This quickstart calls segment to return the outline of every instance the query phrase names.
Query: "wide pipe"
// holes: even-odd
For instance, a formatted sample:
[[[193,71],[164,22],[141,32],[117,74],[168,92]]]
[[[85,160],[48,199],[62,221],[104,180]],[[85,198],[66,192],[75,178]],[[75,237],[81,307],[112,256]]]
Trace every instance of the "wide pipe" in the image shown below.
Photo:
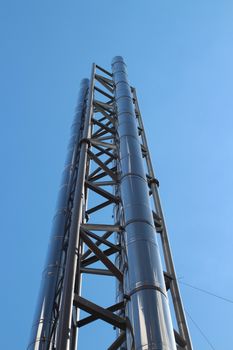
[[[79,147],[85,107],[85,101],[89,84],[89,79],[83,79],[81,83],[74,120],[71,129],[71,134],[68,146],[67,155],[58,196],[56,211],[53,221],[50,243],[48,248],[47,257],[44,270],[42,276],[41,286],[36,310],[29,343],[27,350],[46,350],[54,348],[53,334],[56,321],[56,315],[55,306],[58,301],[59,292],[58,291],[60,281],[64,272],[63,260],[64,250],[64,241],[66,230],[67,221],[70,213],[69,202],[70,194],[72,187],[72,183],[77,154]]]
[[[149,193],[142,155],[130,85],[129,85],[127,76],[126,67],[122,57],[118,56],[113,59],[112,66],[113,78],[115,85],[115,92],[116,110],[118,122],[119,152],[120,191],[124,216],[124,233],[126,268],[124,274],[124,292],[127,296],[126,315],[131,323],[127,330],[127,349],[144,350],[177,350],[175,340],[161,262],[154,224],[149,199]]]

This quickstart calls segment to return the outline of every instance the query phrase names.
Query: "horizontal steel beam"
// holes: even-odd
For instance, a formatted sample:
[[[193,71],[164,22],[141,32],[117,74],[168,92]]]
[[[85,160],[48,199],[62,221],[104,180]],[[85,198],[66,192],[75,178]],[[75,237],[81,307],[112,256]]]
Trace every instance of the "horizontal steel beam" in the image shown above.
[[[112,272],[108,270],[104,269],[90,268],[85,268],[81,267],[80,270],[81,273],[90,274],[98,275],[109,276],[114,276]]]
[[[81,227],[88,230],[99,231],[119,232],[122,230],[122,227],[118,225],[102,224],[92,224],[88,223],[90,224],[81,224]]]

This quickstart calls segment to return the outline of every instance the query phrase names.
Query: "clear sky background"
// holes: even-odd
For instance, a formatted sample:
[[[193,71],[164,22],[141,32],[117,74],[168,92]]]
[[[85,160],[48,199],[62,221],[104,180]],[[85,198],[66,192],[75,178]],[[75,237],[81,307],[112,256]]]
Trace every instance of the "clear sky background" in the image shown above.
[[[121,55],[126,59],[131,84],[136,86],[156,174],[160,181],[160,192],[169,231],[177,273],[182,281],[231,299],[233,287],[232,271],[233,221],[233,151],[233,4],[232,0],[106,0],[64,1],[58,0],[22,1],[1,0],[0,16],[1,53],[0,57],[1,133],[1,212],[0,296],[1,350],[25,349],[28,340],[38,292],[64,159],[80,81],[84,77],[89,77],[92,61],[110,69],[112,56]],[[233,348],[233,305],[181,284],[181,290],[185,307],[212,344],[213,349],[220,350]],[[191,320],[187,316],[195,350],[207,350],[211,348]],[[85,347],[82,337],[80,349],[101,349],[101,340],[93,339]]]

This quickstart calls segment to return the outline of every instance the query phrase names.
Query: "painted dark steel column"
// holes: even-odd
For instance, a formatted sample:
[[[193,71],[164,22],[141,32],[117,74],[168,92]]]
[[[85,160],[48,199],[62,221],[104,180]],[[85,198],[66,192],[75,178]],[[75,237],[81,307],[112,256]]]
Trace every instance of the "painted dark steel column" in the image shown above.
[[[143,163],[140,141],[139,140],[134,107],[132,100],[131,89],[128,81],[125,64],[121,56],[117,56],[112,61],[113,78],[115,85],[115,95],[118,123],[119,151],[120,190],[124,217],[124,227],[125,231],[124,236],[127,268],[124,274],[124,292],[128,295],[129,299],[126,310],[132,329],[128,328],[127,333],[127,348],[138,350],[176,350],[176,347],[162,268],[153,220],[152,213],[149,202],[148,186]]]
[[[89,79],[83,79],[81,85],[77,105],[75,117],[72,125],[70,138],[64,170],[62,175],[61,184],[58,196],[56,211],[53,222],[50,244],[49,245],[45,267],[42,275],[42,279],[38,302],[32,329],[29,345],[27,349],[46,350],[54,349],[55,334],[58,318],[58,311],[63,281],[65,258],[64,244],[66,239],[67,228],[70,212],[70,194],[74,177],[75,166],[77,167],[78,156],[81,132],[83,121],[85,106],[85,100],[89,84]]]

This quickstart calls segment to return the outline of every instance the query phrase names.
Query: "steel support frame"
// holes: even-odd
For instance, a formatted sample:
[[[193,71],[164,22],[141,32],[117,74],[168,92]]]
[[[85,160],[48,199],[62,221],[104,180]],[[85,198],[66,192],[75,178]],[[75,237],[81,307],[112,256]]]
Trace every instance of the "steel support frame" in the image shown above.
[[[80,295],[80,286],[83,273],[116,277],[122,283],[123,275],[113,262],[110,256],[120,251],[120,247],[109,240],[113,234],[117,235],[121,230],[120,226],[114,222],[110,225],[107,221],[101,224],[95,224],[95,216],[100,210],[104,210],[111,205],[115,206],[119,204],[119,199],[111,189],[117,186],[118,173],[115,163],[116,155],[116,140],[115,119],[113,101],[113,82],[108,77],[97,74],[95,70],[105,73],[100,67],[94,65],[89,93],[89,97],[84,132],[80,157],[81,159],[83,147],[83,163],[79,170],[81,175],[77,184],[77,197],[79,201],[79,221],[75,221],[76,230],[74,243],[71,244],[71,262],[67,264],[65,274],[70,275],[70,284],[69,279],[65,280],[66,292],[62,294],[61,311],[61,320],[58,327],[58,333],[56,349],[76,349],[76,328],[81,327],[97,319],[102,319],[121,330],[120,339],[109,346],[113,348],[120,343],[126,328],[126,320],[114,313],[123,308],[123,303],[117,303],[105,309]],[[91,315],[79,321],[79,309],[87,312]],[[101,262],[105,268],[103,269],[92,267],[97,262]],[[100,200],[95,199],[92,205],[92,194]],[[101,250],[103,244],[107,249]]]
[[[64,272],[67,260],[67,251],[69,239],[71,232],[72,213],[76,210],[74,200],[74,196],[80,162],[80,142],[82,138],[86,111],[86,102],[89,84],[89,79],[84,79],[81,84],[74,120],[71,129],[71,134],[68,146],[64,169],[62,176],[55,213],[53,220],[52,230],[46,259],[45,268],[42,274],[42,278],[33,325],[27,350],[35,349],[40,350],[55,349],[56,345],[57,329],[58,321],[60,317],[60,306],[64,282]]]
[[[127,274],[127,254],[124,235],[125,230],[120,185],[119,141],[117,105],[116,100],[116,86],[112,74],[94,63],[89,87],[88,98],[86,105],[82,112],[86,115],[83,120],[81,136],[78,149],[78,168],[74,166],[76,172],[75,183],[69,193],[72,203],[69,213],[69,234],[63,244],[65,254],[63,258],[62,279],[59,286],[59,300],[55,303],[58,322],[53,322],[52,336],[44,335],[36,336],[36,342],[32,342],[28,349],[49,350],[75,350],[77,346],[77,330],[98,319],[113,325],[117,330],[116,340],[109,344],[108,350],[135,350],[134,335],[134,330],[131,323],[128,306],[132,297],[126,293],[125,282]],[[177,281],[166,227],[158,192],[159,183],[154,174],[135,88],[131,87],[131,97],[135,115],[135,121],[141,146],[141,153],[145,161],[146,175],[148,190],[154,201],[154,208],[151,208],[154,227],[161,239],[163,249],[160,253],[164,258],[166,266],[163,276],[163,284],[166,285],[167,292],[171,294],[178,329],[173,331],[177,349],[192,350],[191,342]],[[86,298],[81,291],[82,277],[85,273],[86,277],[90,275],[103,276],[115,278],[117,282],[117,288],[116,303],[107,307],[103,307]],[[113,207],[115,214],[110,224],[108,219],[100,224],[94,219],[99,212],[109,211],[109,207]],[[80,310],[87,312],[91,315],[80,319]],[[103,264],[101,268],[94,266],[96,262]],[[153,349],[165,349],[165,347],[158,347]],[[152,349],[148,346],[141,349]],[[131,340],[126,342],[130,336]]]
[[[142,147],[147,166],[148,184],[153,198],[154,208],[153,215],[154,213],[154,222],[157,233],[160,235],[162,244],[163,251],[160,253],[163,255],[166,267],[166,271],[164,271],[164,276],[167,290],[170,291],[173,303],[178,331],[175,331],[175,338],[178,346],[187,350],[192,350],[192,344],[186,319],[184,309],[180,292],[177,278],[170,245],[168,233],[159,194],[159,182],[155,176],[146,137],[145,131],[137,97],[136,90],[133,86],[132,88],[132,94],[135,107],[135,113],[138,120],[138,128],[142,141]]]

